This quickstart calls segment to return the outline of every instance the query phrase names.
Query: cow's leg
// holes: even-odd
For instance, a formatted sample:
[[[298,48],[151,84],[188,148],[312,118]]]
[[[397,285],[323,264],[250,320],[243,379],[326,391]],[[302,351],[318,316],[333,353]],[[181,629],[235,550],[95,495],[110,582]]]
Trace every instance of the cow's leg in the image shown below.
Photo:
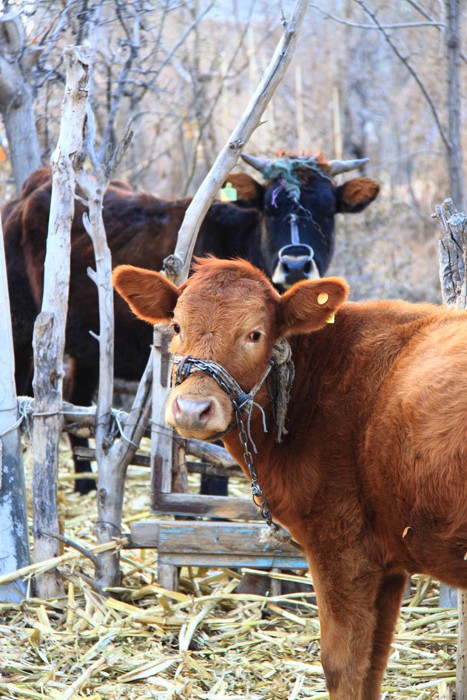
[[[379,700],[381,687],[391,647],[392,638],[399,614],[402,598],[408,578],[405,574],[395,574],[382,579],[376,602],[377,621],[374,634],[370,665],[363,686],[362,700]]]
[[[376,572],[358,571],[354,565],[349,566],[349,559],[341,566],[335,568],[336,558],[333,558],[333,566],[323,565],[318,568],[310,566],[317,599],[321,631],[321,660],[329,693],[330,700],[369,700],[379,696],[375,695],[365,696],[363,691],[364,683],[370,668],[377,615],[375,604],[382,575]]]
[[[24,395],[29,396],[33,395],[32,387],[33,369],[32,345],[26,346],[19,346],[15,345],[15,368],[16,390],[18,396]]]
[[[67,377],[67,381],[64,393],[67,400],[76,405],[83,406],[87,406],[91,405],[98,379],[94,370],[82,365],[75,360],[71,360],[69,371]],[[89,478],[75,479],[74,490],[79,493],[86,494],[96,488],[96,480]],[[79,474],[91,472],[91,465],[89,460],[79,460],[73,456],[75,473]],[[71,434],[70,433],[69,438],[72,451],[77,447],[89,447],[88,439]]]

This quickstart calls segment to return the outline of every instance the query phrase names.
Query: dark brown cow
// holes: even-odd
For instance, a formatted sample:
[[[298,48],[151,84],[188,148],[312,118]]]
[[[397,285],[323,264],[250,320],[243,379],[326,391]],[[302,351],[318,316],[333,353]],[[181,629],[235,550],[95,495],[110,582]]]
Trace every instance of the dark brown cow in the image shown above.
[[[199,261],[194,275],[179,289],[156,273],[123,265],[114,271],[114,283],[133,311],[146,321],[171,324],[174,331],[173,347],[178,367],[166,410],[166,420],[183,436],[209,440],[223,433],[226,447],[249,475],[236,421],[251,417],[251,438],[258,448],[253,460],[259,484],[273,519],[286,527],[306,553],[316,592],[321,626],[321,659],[331,700],[374,700],[378,699],[407,575],[420,572],[465,590],[467,586],[467,311],[452,311],[432,305],[390,301],[347,303],[348,285],[338,277],[299,282],[281,296],[261,272],[245,261],[208,259]],[[284,433],[280,442],[274,435],[274,420],[281,402],[272,407],[274,382],[281,378],[280,353],[288,348],[282,339],[289,339],[295,370]],[[265,413],[268,432],[263,431],[263,417],[250,395]]]
[[[368,178],[357,177],[337,186],[330,176],[359,166],[358,162],[328,163],[322,158],[282,158],[269,164],[250,157],[249,161],[272,178],[264,186],[245,173],[232,174],[229,178],[236,191],[236,203],[215,202],[210,208],[202,225],[194,254],[210,253],[223,258],[243,257],[259,266],[282,287],[294,280],[323,274],[330,262],[334,246],[334,217],[337,212],[350,213],[361,211],[378,195],[378,182]],[[4,231],[14,335],[17,388],[19,393],[28,393],[32,375],[32,339],[33,325],[41,303],[43,286],[43,274],[52,184],[50,168],[42,168],[28,178],[18,199],[4,211]],[[164,258],[174,251],[178,232],[191,199],[164,200],[134,190],[120,181],[113,181],[105,194],[103,217],[114,266],[124,261],[156,270],[161,270]],[[94,267],[94,255],[91,241],[82,224],[83,204],[77,200],[71,235],[72,241],[69,307],[66,335],[66,350],[71,360],[70,384],[67,393],[68,400],[79,405],[90,405],[98,382],[98,344],[88,331],[98,332],[99,323],[96,287],[87,274],[87,267]],[[133,316],[118,297],[115,304],[115,375],[126,380],[139,380],[146,364],[152,339],[152,330]],[[94,481],[79,479],[76,490],[86,493],[94,486]],[[89,462],[78,462],[77,471],[89,471]],[[87,442],[79,438],[73,438],[74,445]],[[127,342],[128,336],[134,338],[131,346]]]

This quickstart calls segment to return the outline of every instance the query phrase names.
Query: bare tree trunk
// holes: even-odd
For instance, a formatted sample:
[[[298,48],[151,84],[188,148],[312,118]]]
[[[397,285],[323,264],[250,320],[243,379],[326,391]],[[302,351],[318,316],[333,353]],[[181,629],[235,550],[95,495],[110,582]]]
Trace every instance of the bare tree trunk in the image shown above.
[[[446,199],[441,206],[436,206],[436,215],[439,220],[444,231],[444,235],[440,241],[440,277],[443,301],[446,305],[458,309],[467,309],[467,217],[464,213],[458,212],[451,199]],[[459,590],[458,595],[459,621],[456,684],[456,700],[467,700],[467,593]]]
[[[461,34],[462,6],[463,0],[446,0],[447,29],[445,34],[448,64],[447,80],[448,84],[447,104],[448,116],[448,138],[449,142],[448,153],[448,161],[450,188],[450,195],[455,205],[459,211],[465,211],[465,199],[462,144],[461,135],[461,92],[460,77],[461,55]]]
[[[57,490],[58,446],[63,423],[62,408],[62,396],[64,369],[63,362],[70,270],[70,233],[74,210],[75,172],[79,166],[83,140],[83,131],[88,93],[89,61],[89,50],[76,47],[67,47],[64,53],[67,69],[67,76],[59,140],[52,158],[53,178],[47,250],[44,268],[44,287],[42,309],[36,320],[34,331],[34,355],[35,373],[34,377],[35,415],[33,433],[34,456],[33,495],[34,537],[34,561],[38,562],[58,555],[58,542],[46,532],[58,533]],[[52,571],[37,577],[37,594],[46,599],[59,595],[63,590],[57,571]]]
[[[17,192],[21,189],[22,184],[27,176],[41,165],[41,160],[34,115],[33,99],[29,83],[30,72],[40,53],[41,49],[26,48],[23,28],[20,16],[15,13],[10,13],[0,18],[0,111],[3,117],[9,145],[9,151]]]
[[[2,229],[0,224],[0,336],[2,344],[2,350],[0,354],[0,530],[2,538],[2,554],[0,558],[0,576],[12,572],[29,564],[28,531],[25,488],[20,437],[14,374],[14,356],[9,298],[8,293],[7,276]],[[0,586],[0,602],[18,603],[27,596],[27,582],[23,579]]]
[[[121,437],[110,448],[107,454],[103,454],[99,463],[98,500],[98,520],[95,527],[96,535],[99,543],[106,543],[121,535],[121,524],[126,470],[144,434],[150,416],[152,377],[152,353],[138,388],[131,411],[127,419],[121,427]],[[111,550],[103,553],[97,558],[95,582],[97,586],[103,589],[120,584],[119,552]]]
[[[100,161],[95,151],[93,114],[88,109],[87,132],[88,147],[93,165],[93,181],[83,172],[79,172],[79,183],[84,195],[89,213],[82,221],[93,243],[96,265],[96,271],[88,269],[88,274],[98,287],[99,322],[99,381],[95,428],[96,444],[96,459],[98,467],[98,487],[97,504],[98,516],[95,532],[99,544],[108,542],[121,535],[121,525],[126,469],[145,431],[149,416],[152,367],[152,357],[140,383],[131,412],[124,422],[119,440],[114,441],[112,414],[114,351],[114,310],[111,280],[112,263],[110,250],[107,243],[102,213],[104,194],[112,172],[127,150],[132,134],[128,131],[123,141],[112,155],[104,154],[104,160]],[[96,585],[103,588],[120,585],[119,549],[105,552],[96,557]]]

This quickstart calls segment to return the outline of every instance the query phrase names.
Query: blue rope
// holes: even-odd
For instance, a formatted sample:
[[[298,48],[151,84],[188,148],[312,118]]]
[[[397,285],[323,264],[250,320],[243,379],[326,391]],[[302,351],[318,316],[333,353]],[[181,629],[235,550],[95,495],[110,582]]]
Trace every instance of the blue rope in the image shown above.
[[[284,156],[269,163],[262,168],[261,172],[266,179],[273,180],[280,180],[286,190],[287,194],[294,202],[298,204],[300,200],[301,186],[300,180],[295,173],[298,170],[305,168],[313,171],[321,177],[331,180],[323,171],[316,157],[311,157],[293,158]]]

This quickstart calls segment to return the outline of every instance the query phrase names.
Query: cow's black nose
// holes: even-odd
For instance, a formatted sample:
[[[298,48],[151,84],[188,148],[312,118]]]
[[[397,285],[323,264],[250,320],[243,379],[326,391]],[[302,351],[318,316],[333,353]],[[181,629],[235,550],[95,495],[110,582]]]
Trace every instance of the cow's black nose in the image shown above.
[[[279,252],[279,265],[284,276],[289,284],[292,284],[303,279],[308,279],[313,270],[313,265],[314,251],[309,245],[299,244],[301,245],[289,245],[282,248]]]

